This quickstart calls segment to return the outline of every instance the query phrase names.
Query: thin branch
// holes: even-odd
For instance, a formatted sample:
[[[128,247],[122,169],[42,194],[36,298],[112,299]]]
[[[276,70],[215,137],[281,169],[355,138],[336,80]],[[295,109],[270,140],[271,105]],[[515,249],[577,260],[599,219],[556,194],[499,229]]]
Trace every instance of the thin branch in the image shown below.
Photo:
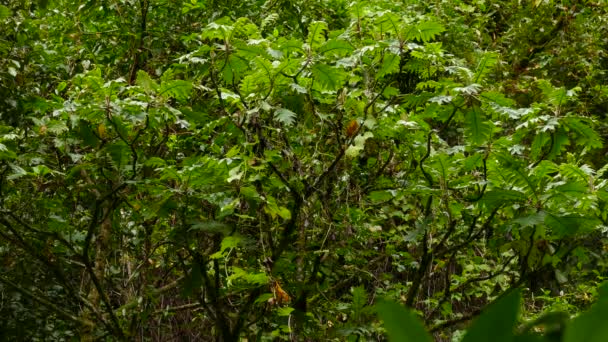
[[[94,323],[88,320],[81,319],[75,315],[69,312],[64,310],[59,306],[53,303],[49,300],[39,295],[37,295],[26,289],[21,287],[17,284],[12,282],[2,275],[0,275],[0,281],[8,285],[14,289],[18,292],[50,309],[54,312],[63,317],[74,322],[84,326],[94,327]]]

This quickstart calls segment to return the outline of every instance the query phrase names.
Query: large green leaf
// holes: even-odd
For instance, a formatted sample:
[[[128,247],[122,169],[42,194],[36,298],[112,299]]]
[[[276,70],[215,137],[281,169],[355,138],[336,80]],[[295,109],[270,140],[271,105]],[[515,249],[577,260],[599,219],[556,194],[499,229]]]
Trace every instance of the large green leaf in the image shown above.
[[[348,75],[341,69],[337,68],[324,64],[315,64],[312,68],[313,75],[316,82],[322,89],[327,90],[336,90],[342,87]]]
[[[608,341],[608,326],[607,322],[608,314],[608,283],[604,283],[599,290],[600,296],[599,301],[588,311],[578,316],[569,324],[567,326],[565,330],[563,342],[603,342]]]
[[[524,202],[528,200],[528,197],[523,193],[519,191],[514,190],[500,189],[495,189],[485,193],[482,198],[480,202],[486,205],[487,207],[492,209],[500,206],[504,204],[512,203],[517,202]]]
[[[432,40],[439,34],[445,31],[445,27],[440,23],[433,21],[425,21],[416,25],[414,30],[411,31],[409,38],[413,38],[421,41],[426,43]]]
[[[598,218],[589,216],[588,217],[574,214],[561,215],[547,212],[545,219],[545,224],[552,229],[553,232],[559,237],[571,236],[577,233],[581,230],[590,231],[601,223]]]
[[[3,5],[0,5],[0,20],[9,17],[11,14],[11,10],[7,7]]]
[[[603,146],[602,139],[599,134],[594,130],[590,124],[588,119],[583,118],[574,116],[569,116],[562,119],[562,121],[565,125],[567,131],[574,132],[576,135],[577,139],[573,140],[577,143],[576,144],[584,146],[591,148],[600,148]]]
[[[137,75],[136,84],[140,86],[148,93],[153,93],[157,91],[159,87],[156,81],[153,80],[148,73],[142,70],[138,70]]]
[[[400,342],[431,342],[432,340],[431,336],[427,333],[423,325],[411,310],[407,309],[401,305],[397,303],[389,301],[380,301],[375,306],[379,316],[383,322],[389,338],[389,341]]]
[[[512,342],[514,338],[514,331],[520,306],[520,300],[521,296],[519,291],[515,290],[498,299],[497,301],[489,305],[473,323],[467,332],[462,342]]]
[[[318,49],[319,53],[328,55],[332,55],[343,56],[353,51],[353,46],[347,40],[332,39]]]
[[[387,53],[384,57],[381,65],[376,75],[378,79],[388,74],[393,73],[399,70],[400,58],[397,54]]]
[[[488,75],[494,68],[498,63],[498,54],[495,52],[486,52],[481,59],[478,64],[473,80],[474,83],[483,83]]]
[[[325,33],[328,28],[327,23],[320,21],[315,21],[310,24],[308,29],[308,33],[307,42],[312,49],[314,49],[321,45],[325,42]]]
[[[172,97],[178,100],[183,101],[187,100],[190,96],[193,86],[191,81],[179,80],[174,80],[162,83],[159,93],[168,96]]]
[[[484,113],[479,107],[475,106],[466,113],[465,120],[465,131],[469,138],[472,143],[476,145],[480,145],[486,142],[489,138],[492,132],[492,123],[486,119]]]

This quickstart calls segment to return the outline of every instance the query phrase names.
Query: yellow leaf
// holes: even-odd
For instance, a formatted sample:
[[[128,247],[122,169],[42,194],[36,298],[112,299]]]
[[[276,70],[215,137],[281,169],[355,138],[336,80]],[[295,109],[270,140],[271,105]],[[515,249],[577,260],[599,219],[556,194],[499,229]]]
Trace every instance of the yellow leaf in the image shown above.
[[[103,124],[99,124],[97,128],[98,133],[100,138],[104,138],[105,137],[106,129],[105,125]]]

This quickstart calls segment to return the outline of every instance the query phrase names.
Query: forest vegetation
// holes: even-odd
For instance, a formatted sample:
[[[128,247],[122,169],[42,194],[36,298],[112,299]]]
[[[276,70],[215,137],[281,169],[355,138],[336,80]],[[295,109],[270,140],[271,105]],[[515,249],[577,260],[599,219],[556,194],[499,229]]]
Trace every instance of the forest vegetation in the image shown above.
[[[608,342],[608,287],[601,287],[608,274],[608,1],[553,0],[366,0],[0,0],[0,341],[514,341]]]

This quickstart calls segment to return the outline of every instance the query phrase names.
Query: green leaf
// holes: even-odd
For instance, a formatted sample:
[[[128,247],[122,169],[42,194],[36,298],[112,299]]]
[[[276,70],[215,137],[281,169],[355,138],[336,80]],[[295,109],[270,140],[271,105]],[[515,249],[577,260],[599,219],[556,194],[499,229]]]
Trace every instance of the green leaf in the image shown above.
[[[7,178],[8,180],[12,180],[20,178],[27,175],[27,171],[26,171],[21,167],[15,164],[11,163],[8,164],[12,171]]]
[[[11,15],[11,10],[7,7],[3,5],[0,5],[0,20],[10,17],[12,14]]]
[[[432,342],[432,337],[428,334],[423,325],[413,312],[410,310],[397,303],[388,301],[380,301],[375,306],[377,312],[380,318],[383,322],[389,338],[389,341],[400,342]]]
[[[495,52],[486,52],[481,59],[475,72],[473,80],[474,83],[480,83],[480,84],[484,82],[487,76],[494,68],[498,63],[498,59],[499,55]]]
[[[232,266],[232,274],[228,278],[228,282],[233,282],[237,280],[241,280],[245,282],[250,284],[261,285],[268,284],[269,280],[268,276],[264,273],[256,273],[248,272],[240,267]]]
[[[188,297],[194,294],[196,290],[202,286],[202,279],[201,266],[197,263],[193,263],[191,270],[184,279],[181,288],[181,293],[184,297]]]
[[[68,131],[69,129],[63,121],[55,120],[51,121],[47,124],[47,131],[54,134],[59,135],[64,132]]]
[[[528,216],[524,216],[517,218],[512,222],[517,223],[523,228],[524,227],[528,227],[543,223],[545,219],[546,214],[542,211],[535,213]]]
[[[366,132],[362,135],[357,136],[354,140],[354,144],[351,144],[347,149],[346,148],[345,155],[350,158],[354,158],[358,156],[363,149],[364,149],[366,140],[373,137],[373,133],[370,132]]]
[[[422,22],[418,24],[415,28],[410,34],[410,39],[413,38],[419,40],[421,40],[424,44],[434,39],[436,35],[437,35],[445,31],[445,28],[440,23],[432,21],[425,21],[427,22]]]
[[[148,73],[142,70],[138,70],[137,75],[136,84],[140,86],[148,93],[153,93],[157,91],[159,87],[157,83],[150,77]]]
[[[400,34],[402,18],[393,12],[387,11],[378,19],[377,23],[381,32]],[[397,37],[400,41],[401,37]]]
[[[274,119],[279,122],[287,126],[292,126],[295,122],[295,121],[297,114],[287,109],[283,108],[280,108],[275,111],[274,115]]]
[[[349,16],[354,19],[360,19],[364,17],[367,13],[368,12],[367,7],[368,5],[366,1],[355,1],[351,2],[350,7],[348,10]]]
[[[576,134],[577,139],[573,140],[577,143],[575,144],[582,146],[586,146],[590,148],[600,148],[603,146],[602,139],[598,133],[587,123],[584,122],[589,120],[587,119],[573,116],[569,116],[562,119],[567,130]]]
[[[346,40],[333,39],[330,40],[318,49],[318,52],[322,54],[327,55],[331,54],[339,56],[343,56],[353,51],[353,46]]]
[[[264,208],[264,210],[274,218],[278,216],[286,220],[290,219],[291,217],[291,212],[286,207],[280,206],[277,203],[275,198],[269,195],[268,195],[266,199],[266,204],[267,204]]]
[[[608,341],[608,324],[606,324],[606,319],[608,316],[608,283],[604,283],[599,290],[600,294],[600,297],[597,303],[591,307],[591,309],[583,313],[577,317],[569,324],[566,327],[563,342],[603,342]]]
[[[515,290],[503,296],[483,310],[482,314],[475,320],[467,332],[462,342],[485,342],[489,341],[496,342],[509,342],[513,341],[514,335],[514,329],[517,322],[517,316],[519,311],[521,294],[519,290]]]
[[[281,307],[276,310],[278,316],[289,316],[295,309],[291,307]]]
[[[237,247],[242,242],[242,238],[238,236],[227,236],[225,237],[224,237],[221,243],[221,247],[219,251],[215,253],[210,256],[212,259],[217,259],[225,256],[225,252],[226,250],[230,250]]]
[[[376,75],[376,79],[379,79],[384,76],[388,74],[396,72],[399,70],[400,58],[398,55],[390,53],[386,53],[383,59],[382,64],[378,71]]]
[[[130,149],[123,141],[118,141],[113,143],[106,146],[105,148],[109,155],[110,155],[111,159],[116,167],[120,167],[125,165],[128,161],[130,157]]]
[[[559,166],[559,170],[561,175],[567,179],[577,181],[588,182],[590,177],[593,175],[593,170],[589,167],[585,165],[579,167],[573,164],[568,163],[564,163]]]
[[[368,196],[369,200],[374,203],[384,202],[389,200],[393,198],[394,194],[390,191],[384,190],[378,190],[376,191],[372,191]]]
[[[352,289],[352,307],[354,319],[356,320],[360,317],[362,312],[364,308],[367,304],[367,292],[363,286],[358,286],[353,288]]]
[[[555,107],[558,108],[564,104],[568,98],[566,88],[562,87],[557,88],[552,86],[551,82],[543,79],[537,81],[538,86],[541,90],[544,96],[545,96],[545,100]]]
[[[488,207],[492,209],[498,207],[503,204],[517,202],[524,202],[528,200],[528,197],[524,193],[517,191],[513,190],[499,189],[495,189],[485,193],[480,202],[484,204]]]
[[[545,224],[552,229],[555,234],[560,238],[571,236],[582,230],[589,231],[598,226],[602,222],[594,217],[588,217],[572,214],[560,215],[547,212],[545,219]]]
[[[14,159],[17,157],[16,153],[11,150],[8,149],[7,146],[1,143],[0,144],[0,160],[3,160]]]
[[[193,87],[192,82],[183,80],[173,80],[171,81],[163,82],[160,88],[159,94],[163,94],[167,96],[172,97],[180,101],[184,101],[189,98]]]
[[[230,55],[227,61],[222,62],[219,67],[222,71],[223,78],[225,83],[231,85],[234,83],[237,84],[243,76],[246,71],[248,67],[247,63],[242,59],[234,55]]]
[[[492,132],[493,124],[485,119],[483,111],[479,107],[475,106],[470,110],[466,113],[465,120],[466,125],[465,127],[465,131],[471,142],[476,145],[480,145],[486,142],[489,138]]]
[[[240,17],[234,24],[234,33],[238,35],[242,35],[248,38],[256,38],[260,36],[258,28],[250,19],[244,17]]]
[[[325,42],[325,33],[328,28],[327,23],[320,21],[314,21],[309,25],[308,32],[307,42],[309,46],[313,49],[321,45]]]
[[[332,67],[328,65],[324,64],[315,64],[312,68],[312,73],[317,84],[324,90],[336,90],[342,87],[347,77],[346,73],[340,69]]]
[[[207,221],[199,221],[195,222],[191,225],[190,230],[201,231],[207,233],[217,233],[226,234],[230,233],[232,229],[229,225],[225,223],[212,220]]]

